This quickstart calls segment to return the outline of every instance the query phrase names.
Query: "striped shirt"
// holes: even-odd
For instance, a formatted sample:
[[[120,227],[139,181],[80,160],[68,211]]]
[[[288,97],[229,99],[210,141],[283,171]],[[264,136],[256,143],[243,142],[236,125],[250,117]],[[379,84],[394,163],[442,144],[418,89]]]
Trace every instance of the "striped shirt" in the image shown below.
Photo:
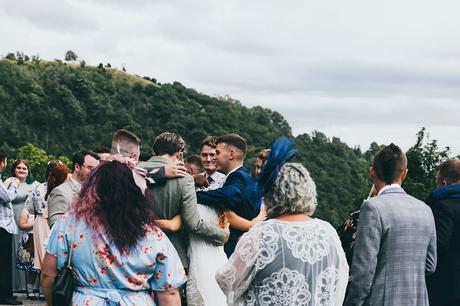
[[[17,189],[12,183],[7,189],[0,179],[0,228],[5,229],[8,233],[12,234],[16,234],[18,232],[18,228],[15,221],[13,209],[11,201],[16,197],[17,193]]]

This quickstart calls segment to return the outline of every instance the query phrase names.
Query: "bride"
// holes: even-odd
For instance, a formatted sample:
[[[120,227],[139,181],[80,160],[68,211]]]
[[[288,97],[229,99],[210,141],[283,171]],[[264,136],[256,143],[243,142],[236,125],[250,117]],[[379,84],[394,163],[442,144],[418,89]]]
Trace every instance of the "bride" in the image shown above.
[[[191,233],[189,237],[190,241],[188,249],[189,263],[188,280],[186,286],[187,305],[192,306],[222,306],[227,305],[226,297],[217,283],[215,279],[215,274],[217,270],[226,264],[228,260],[224,250],[223,246],[216,246],[200,237]],[[261,212],[257,217],[252,220],[247,220],[240,217],[231,211],[217,211],[213,208],[205,205],[198,204],[198,210],[202,219],[223,228],[230,226],[247,231],[257,222],[265,218],[265,211]],[[167,232],[174,232],[180,230],[182,226],[181,217],[178,215],[171,220],[157,220],[156,223],[161,229]],[[197,190],[208,190],[206,177],[201,175],[195,175],[194,177]]]

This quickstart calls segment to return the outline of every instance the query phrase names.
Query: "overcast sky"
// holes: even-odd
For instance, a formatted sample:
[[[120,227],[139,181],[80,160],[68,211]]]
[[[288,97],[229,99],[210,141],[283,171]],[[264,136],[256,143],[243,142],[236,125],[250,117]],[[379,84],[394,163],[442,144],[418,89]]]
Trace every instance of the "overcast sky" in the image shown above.
[[[316,130],[339,137],[351,146],[360,146],[365,150],[373,140],[383,144],[393,141],[406,149],[415,143],[416,133],[422,126],[426,126],[432,138],[438,139],[441,146],[450,146],[455,154],[460,154],[460,31],[460,1],[368,1],[332,1],[186,0],[181,1],[131,0],[25,1],[0,1],[0,54],[20,50],[28,54],[38,54],[44,59],[63,58],[66,50],[71,49],[89,64],[108,63],[121,68],[123,64],[129,73],[154,77],[162,83],[178,81],[203,93],[214,96],[228,95],[248,106],[260,105],[280,112],[289,122],[295,135]]]

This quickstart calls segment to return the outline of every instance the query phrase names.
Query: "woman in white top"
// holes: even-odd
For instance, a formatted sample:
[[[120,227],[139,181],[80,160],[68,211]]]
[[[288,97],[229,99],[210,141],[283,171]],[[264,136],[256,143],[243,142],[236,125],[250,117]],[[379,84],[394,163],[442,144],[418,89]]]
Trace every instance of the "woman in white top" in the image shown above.
[[[348,265],[338,237],[334,228],[327,222],[311,217],[316,207],[316,187],[307,170],[299,163],[283,163],[284,165],[275,168],[274,182],[264,185],[263,177],[261,182],[264,187],[265,206],[269,220],[258,224],[241,237],[235,251],[225,266],[218,270],[215,278],[226,295],[228,305],[342,305],[348,278]]]

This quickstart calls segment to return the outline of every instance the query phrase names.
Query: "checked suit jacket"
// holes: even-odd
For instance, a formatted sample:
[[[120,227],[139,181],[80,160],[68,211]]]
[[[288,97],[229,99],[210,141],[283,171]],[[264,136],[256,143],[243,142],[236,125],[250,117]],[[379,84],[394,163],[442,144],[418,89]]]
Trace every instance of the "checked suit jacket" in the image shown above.
[[[360,219],[357,231],[357,237],[351,270],[351,281],[349,289],[349,293],[344,305],[352,305],[407,306],[411,305],[422,306],[429,305],[425,278],[425,274],[433,273],[436,267],[436,233],[433,215],[429,207],[424,203],[405,193],[401,187],[392,187],[382,192],[379,196],[368,199],[362,204],[360,212]]]

